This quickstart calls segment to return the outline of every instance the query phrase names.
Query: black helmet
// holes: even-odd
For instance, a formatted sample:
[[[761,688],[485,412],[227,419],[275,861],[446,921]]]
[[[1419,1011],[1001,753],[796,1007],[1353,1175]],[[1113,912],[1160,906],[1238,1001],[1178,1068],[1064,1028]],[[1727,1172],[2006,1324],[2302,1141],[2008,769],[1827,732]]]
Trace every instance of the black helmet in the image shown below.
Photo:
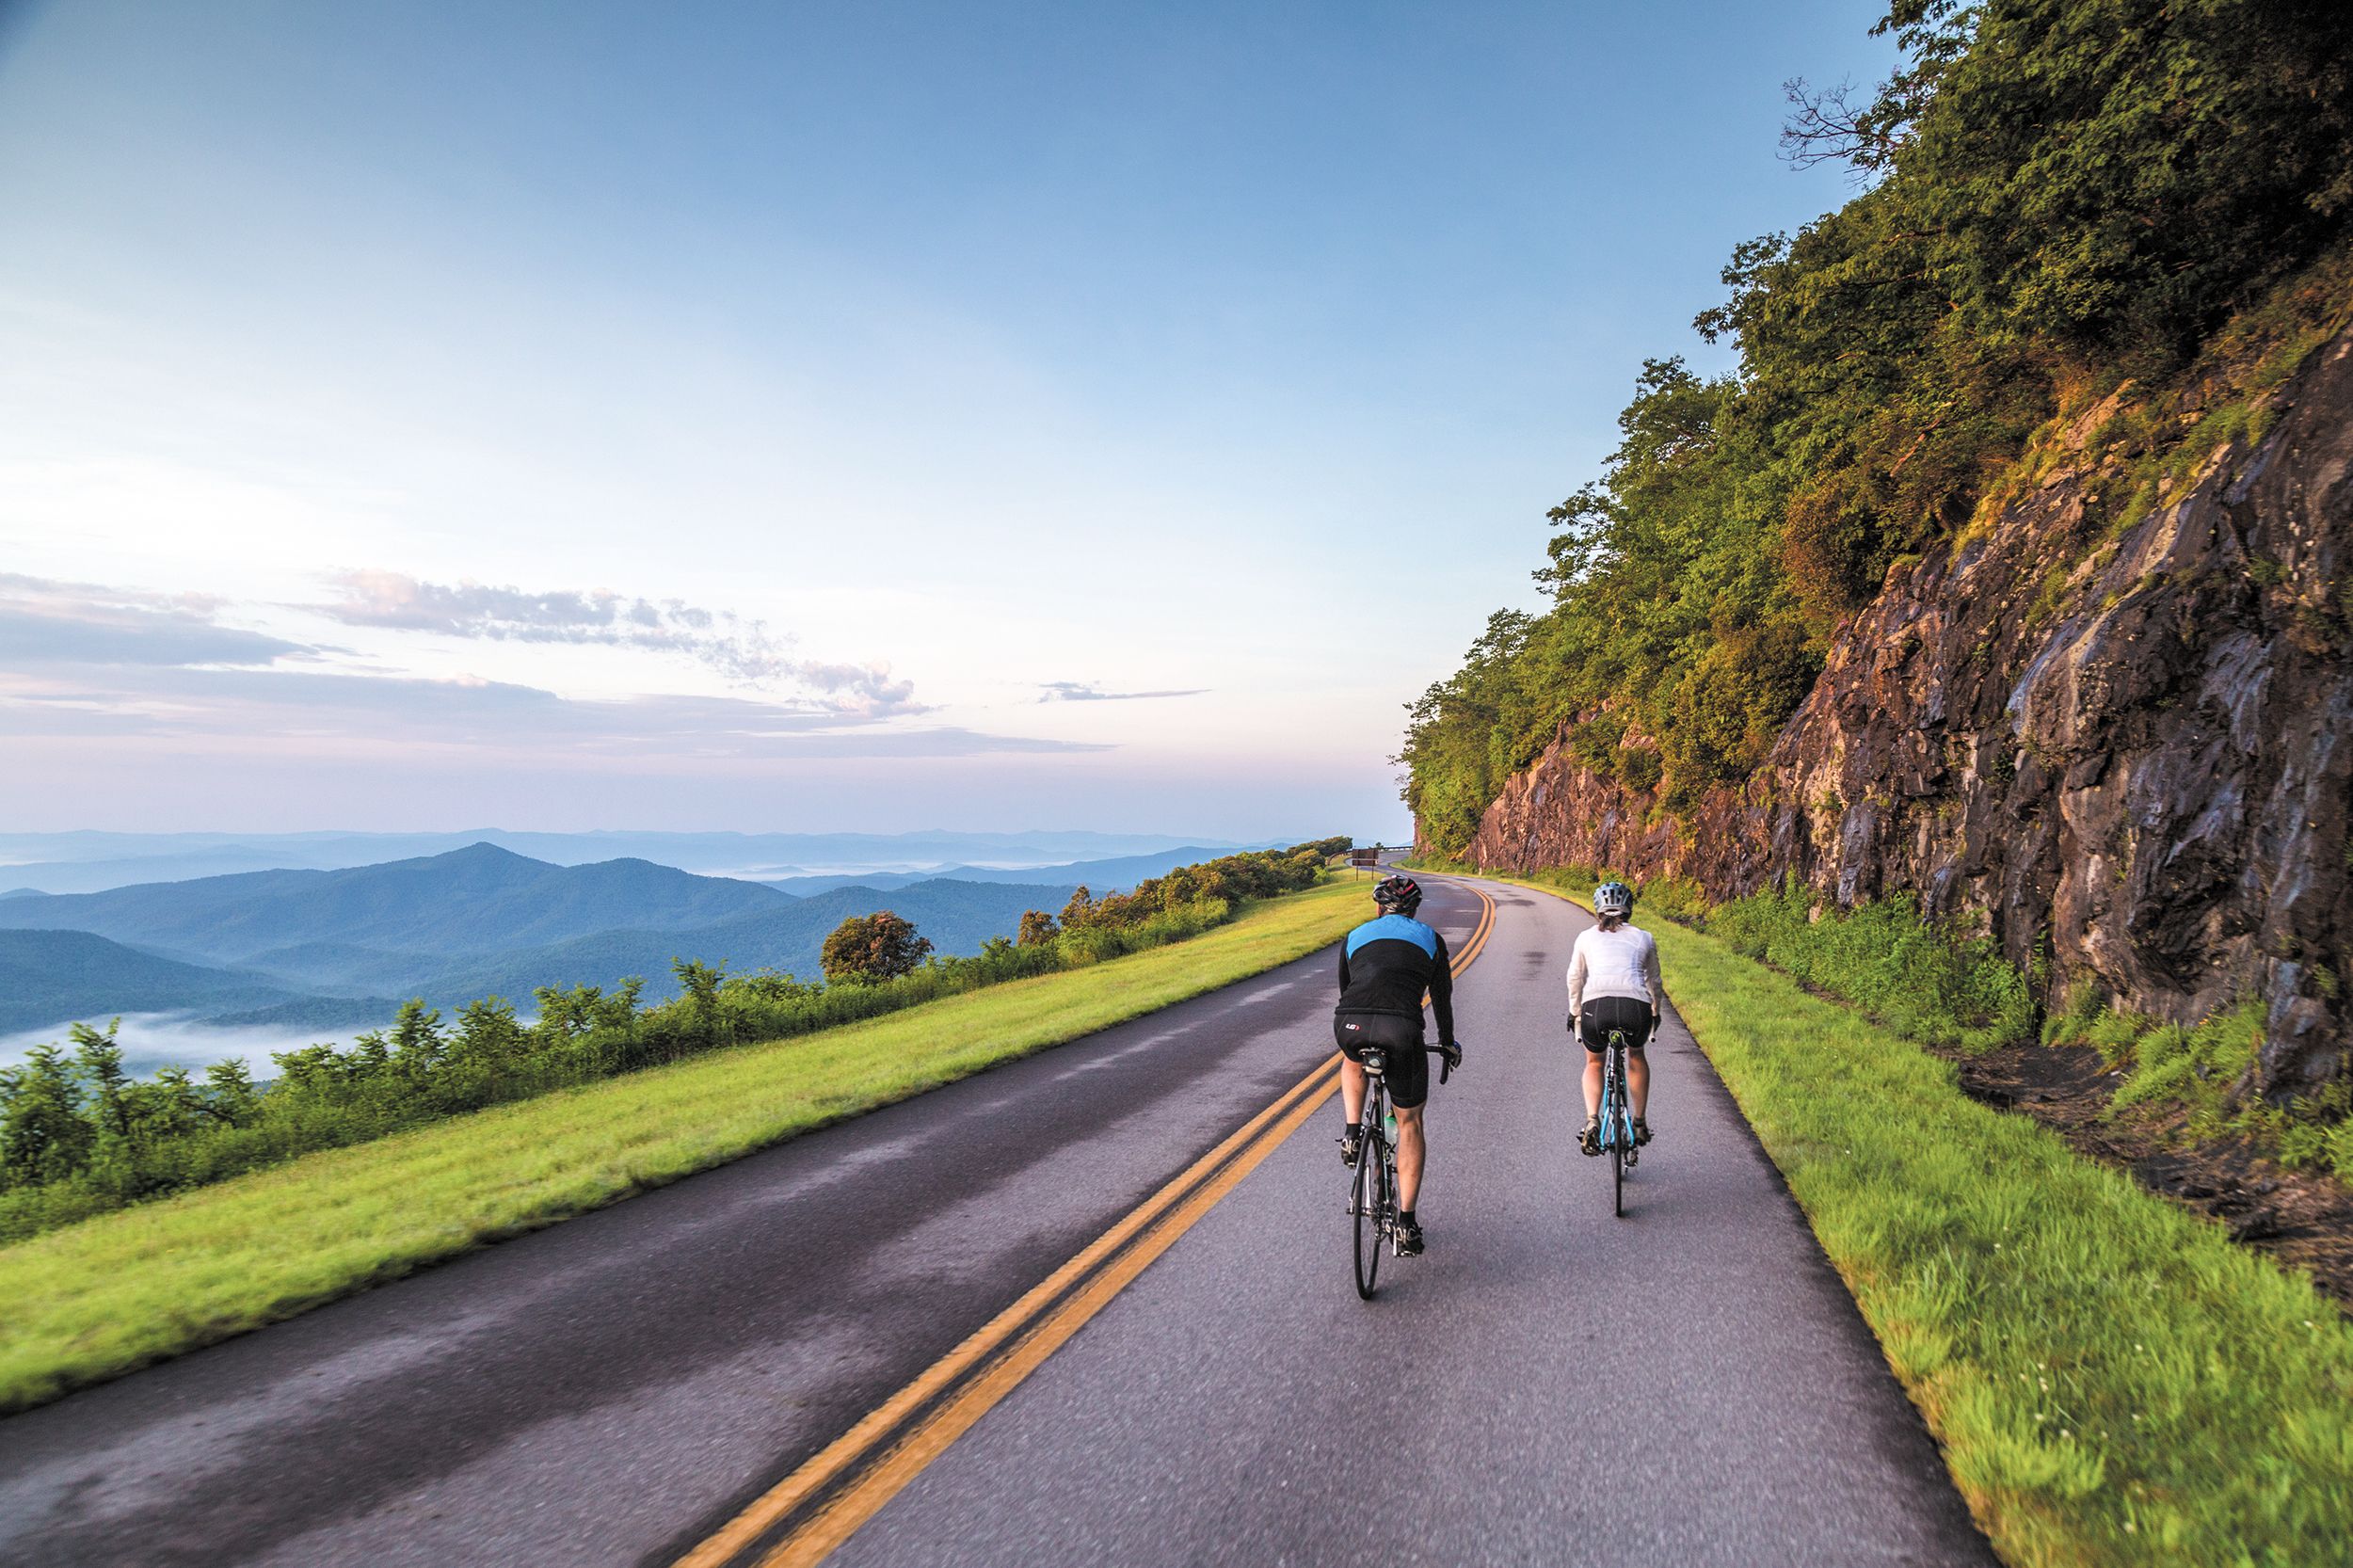
[[[1422,897],[1422,891],[1415,881],[1402,875],[1391,875],[1376,886],[1373,895],[1377,907],[1411,916],[1417,908]]]
[[[1603,883],[1595,888],[1593,904],[1595,914],[1601,916],[1615,916],[1622,919],[1630,917],[1634,904],[1634,892],[1626,884],[1615,880]]]

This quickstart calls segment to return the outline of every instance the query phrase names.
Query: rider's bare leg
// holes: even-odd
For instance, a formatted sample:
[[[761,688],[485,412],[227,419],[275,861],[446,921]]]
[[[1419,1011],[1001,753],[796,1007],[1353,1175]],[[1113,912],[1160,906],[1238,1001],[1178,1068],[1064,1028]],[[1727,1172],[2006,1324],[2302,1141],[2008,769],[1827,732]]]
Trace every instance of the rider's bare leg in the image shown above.
[[[1415,1208],[1424,1165],[1425,1143],[1422,1106],[1394,1108],[1398,1123],[1397,1158],[1400,1209],[1409,1212]]]
[[[1589,1121],[1598,1118],[1603,1080],[1602,1071],[1603,1056],[1599,1053],[1587,1050],[1582,1083],[1583,1098]]]
[[[1367,1079],[1362,1065],[1342,1056],[1340,1072],[1340,1091],[1347,1126],[1353,1128],[1360,1123],[1367,1092]]]
[[[1628,1053],[1627,1090],[1636,1120],[1646,1120],[1646,1107],[1651,1077],[1645,1051],[1637,1049]]]

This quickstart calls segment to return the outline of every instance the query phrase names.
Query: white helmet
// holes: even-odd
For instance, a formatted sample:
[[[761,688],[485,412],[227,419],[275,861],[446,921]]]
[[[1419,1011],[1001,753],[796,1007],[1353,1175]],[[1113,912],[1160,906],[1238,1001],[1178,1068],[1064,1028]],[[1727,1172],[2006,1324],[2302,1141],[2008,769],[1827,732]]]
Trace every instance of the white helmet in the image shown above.
[[[1630,917],[1634,904],[1634,894],[1632,889],[1623,882],[1613,880],[1600,884],[1594,891],[1593,907],[1597,916],[1612,916],[1622,919]]]

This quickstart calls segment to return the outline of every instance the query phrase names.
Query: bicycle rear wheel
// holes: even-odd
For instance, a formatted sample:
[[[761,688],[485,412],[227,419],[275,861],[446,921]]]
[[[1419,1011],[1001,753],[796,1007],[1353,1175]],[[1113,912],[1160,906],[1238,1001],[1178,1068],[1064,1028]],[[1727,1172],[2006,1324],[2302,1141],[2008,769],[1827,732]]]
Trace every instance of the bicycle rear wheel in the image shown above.
[[[1385,1222],[1388,1199],[1386,1181],[1386,1152],[1378,1129],[1369,1129],[1364,1137],[1352,1192],[1353,1216],[1355,1287],[1361,1299],[1371,1300],[1375,1289],[1382,1248],[1385,1239]]]
[[[1626,1157],[1628,1152],[1623,1054],[1612,1050],[1609,1088],[1608,1127],[1613,1175],[1613,1216],[1624,1216],[1624,1181]]]

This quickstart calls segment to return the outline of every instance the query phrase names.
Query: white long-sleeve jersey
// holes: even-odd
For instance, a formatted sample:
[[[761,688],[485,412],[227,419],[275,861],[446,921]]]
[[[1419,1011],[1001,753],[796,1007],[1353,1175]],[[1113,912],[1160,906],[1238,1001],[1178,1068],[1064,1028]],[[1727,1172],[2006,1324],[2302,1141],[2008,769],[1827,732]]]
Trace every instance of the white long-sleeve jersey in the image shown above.
[[[1588,997],[1623,997],[1645,1001],[1657,1012],[1662,1009],[1663,990],[1657,943],[1649,934],[1627,923],[1611,932],[1591,927],[1577,936],[1566,978],[1570,1013],[1578,1014]]]

